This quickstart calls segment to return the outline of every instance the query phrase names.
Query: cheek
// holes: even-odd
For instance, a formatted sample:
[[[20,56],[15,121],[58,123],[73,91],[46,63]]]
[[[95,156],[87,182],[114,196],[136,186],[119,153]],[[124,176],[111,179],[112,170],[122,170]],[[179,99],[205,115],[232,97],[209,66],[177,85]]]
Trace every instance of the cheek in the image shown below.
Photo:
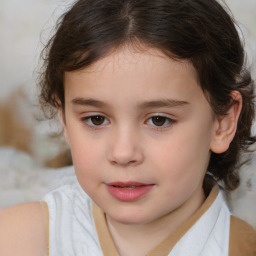
[[[167,140],[163,141],[160,146],[159,144],[155,149],[151,157],[154,161],[154,165],[159,166],[155,168],[162,172],[163,177],[173,182],[179,182],[185,185],[188,182],[197,178],[201,179],[205,172],[208,164],[209,156],[209,142],[208,135],[204,137],[201,133],[194,130],[190,128],[190,131],[183,131],[181,130]]]
[[[70,141],[71,141],[70,145],[72,156],[73,162],[76,172],[78,178],[81,177],[90,177],[92,178],[97,172],[97,166],[99,166],[102,161],[103,153],[102,149],[103,149],[101,145],[94,141],[92,141],[88,138],[84,138],[81,136],[72,137]]]
[[[99,171],[101,166],[99,166],[100,160],[99,154],[99,150],[95,147],[81,146],[83,147],[73,148],[72,151],[72,155],[74,167],[77,179],[80,185],[83,189],[89,196],[94,197],[94,192],[96,189],[99,183],[99,179],[100,175]]]
[[[85,171],[87,169],[95,168],[94,167],[99,164],[100,157],[101,153],[98,149],[98,148],[93,147],[89,147],[85,146],[86,147],[81,147],[76,149],[72,149],[71,148],[74,165],[78,165],[80,167],[84,167]]]

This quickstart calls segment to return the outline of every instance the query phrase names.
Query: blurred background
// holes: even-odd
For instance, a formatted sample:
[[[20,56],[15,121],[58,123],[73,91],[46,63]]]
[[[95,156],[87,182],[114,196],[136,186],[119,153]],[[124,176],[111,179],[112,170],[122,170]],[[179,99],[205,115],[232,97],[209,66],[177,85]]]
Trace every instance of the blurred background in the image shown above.
[[[38,104],[37,80],[40,69],[40,53],[47,40],[52,33],[56,20],[73,1],[69,0],[0,0],[0,120],[0,208],[27,201],[40,199],[47,191],[63,183],[68,182],[74,171],[69,151],[62,136],[58,122],[43,120]],[[256,155],[252,153],[250,162],[241,169],[241,186],[228,196],[229,205],[234,214],[244,219],[256,227]],[[248,57],[248,64],[252,67],[253,77],[256,78],[256,0],[224,0],[233,13],[244,35]]]

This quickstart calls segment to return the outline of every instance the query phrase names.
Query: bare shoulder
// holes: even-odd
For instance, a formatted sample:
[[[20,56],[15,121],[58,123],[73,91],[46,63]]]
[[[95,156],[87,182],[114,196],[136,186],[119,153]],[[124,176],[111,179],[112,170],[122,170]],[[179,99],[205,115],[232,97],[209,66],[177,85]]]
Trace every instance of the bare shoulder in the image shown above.
[[[39,202],[31,202],[17,205],[4,209],[0,209],[0,255],[11,256],[42,256],[46,255],[46,238],[44,222],[44,215],[42,207]]]
[[[256,229],[254,228],[244,221],[234,216],[231,216],[230,223],[230,254],[228,255],[237,256],[255,256],[256,254]]]

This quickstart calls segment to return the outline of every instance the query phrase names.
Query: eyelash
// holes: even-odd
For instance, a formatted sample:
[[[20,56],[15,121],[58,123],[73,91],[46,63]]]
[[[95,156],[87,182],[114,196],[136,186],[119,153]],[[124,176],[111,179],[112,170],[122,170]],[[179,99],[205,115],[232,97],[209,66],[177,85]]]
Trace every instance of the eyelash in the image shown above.
[[[158,114],[158,115],[151,116],[151,117],[147,119],[146,124],[152,125],[155,128],[153,129],[162,130],[167,128],[176,122],[172,119],[163,115]],[[155,118],[160,118],[160,121],[164,122],[162,123],[164,124],[156,125],[153,120],[154,118],[157,119]]]
[[[104,125],[106,125],[105,121],[108,119],[102,115],[91,115],[93,116],[82,117],[81,120],[82,122],[87,124],[90,127],[95,128],[99,128],[103,126]],[[98,125],[92,122],[92,118],[99,118],[104,119],[103,122],[104,123],[98,124]],[[109,124],[109,121],[108,122]]]
[[[150,117],[146,120],[145,124],[152,126],[157,130],[162,130],[167,128],[176,122],[176,121],[170,118],[163,115],[158,114]],[[81,121],[90,127],[95,129],[100,128],[110,123],[110,122],[105,116],[101,115],[90,115],[92,116],[83,117],[82,116]],[[156,125],[153,120],[155,118],[160,118],[160,121],[163,121],[163,123],[164,124]],[[101,119],[102,123],[96,124],[92,121],[93,118],[97,118]]]

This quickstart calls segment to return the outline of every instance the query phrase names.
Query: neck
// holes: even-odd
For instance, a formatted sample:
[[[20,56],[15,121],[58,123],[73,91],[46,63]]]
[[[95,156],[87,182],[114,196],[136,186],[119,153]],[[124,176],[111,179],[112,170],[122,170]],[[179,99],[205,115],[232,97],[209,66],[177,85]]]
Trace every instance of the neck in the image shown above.
[[[111,234],[116,247],[119,252],[120,256],[126,256],[130,255],[137,256],[145,255],[159,244],[195,213],[198,208],[204,203],[205,196],[202,188],[195,196],[194,200],[189,200],[185,202],[175,210],[170,212],[166,215],[160,218],[149,223],[143,224],[134,224],[134,225],[117,222],[108,216],[106,216],[108,227]]]

